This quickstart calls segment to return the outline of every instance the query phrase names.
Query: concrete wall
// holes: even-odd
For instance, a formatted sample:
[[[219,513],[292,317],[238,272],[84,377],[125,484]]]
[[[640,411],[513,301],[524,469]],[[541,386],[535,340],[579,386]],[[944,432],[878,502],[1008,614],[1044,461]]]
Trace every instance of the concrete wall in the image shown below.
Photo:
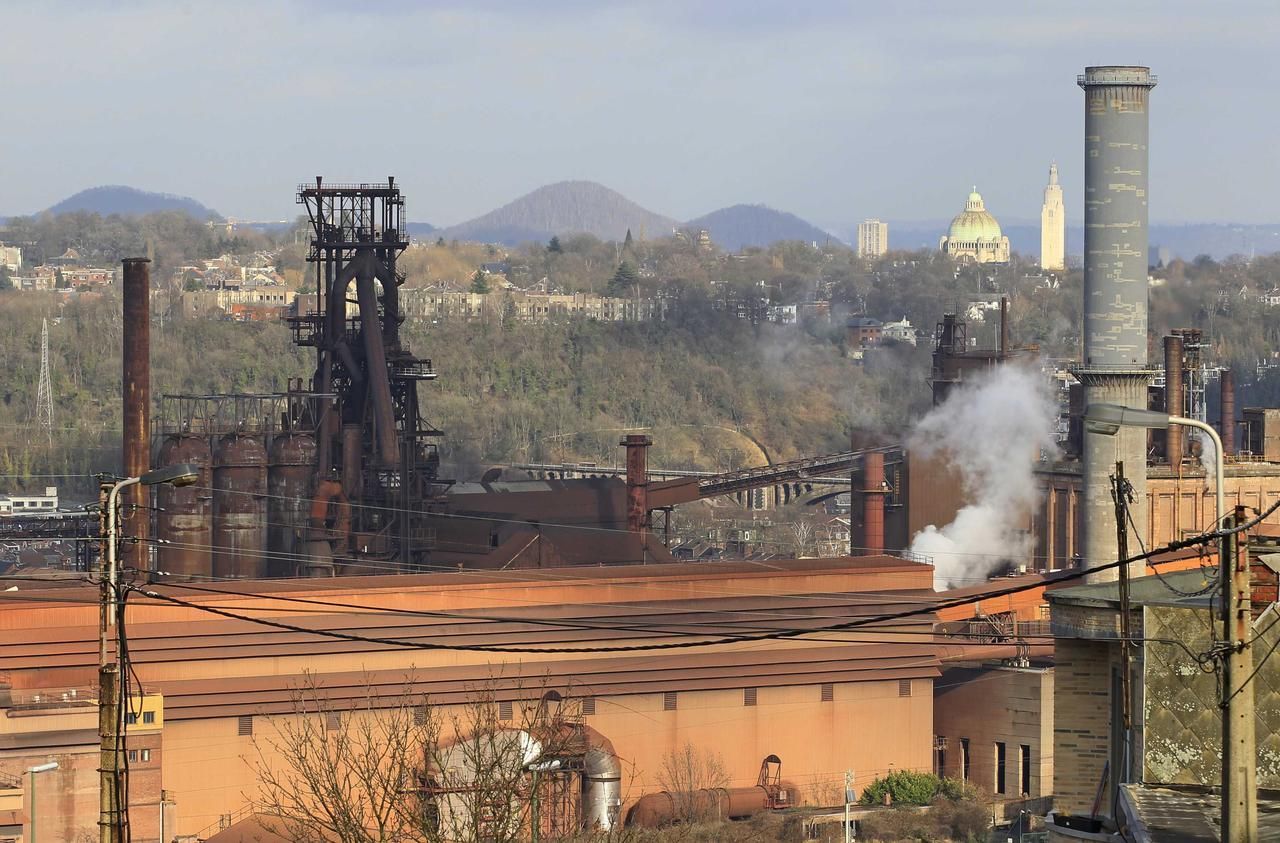
[[[1110,758],[1112,657],[1110,644],[1083,640],[1059,639],[1055,643],[1054,711],[1054,785],[1055,809],[1060,813],[1089,813],[1105,766]],[[1101,809],[1109,816],[1110,808],[1108,803]]]
[[[1155,465],[1148,469],[1145,542],[1148,549],[1211,529],[1215,506],[1211,479],[1207,484],[1203,472],[1192,473],[1186,464],[1179,475],[1167,466]],[[1042,496],[1033,520],[1037,551],[1036,564],[1041,571],[1069,567],[1073,557],[1083,552],[1081,533],[1083,505],[1081,477],[1074,468],[1039,472]],[[1256,509],[1266,508],[1280,498],[1280,464],[1228,464],[1225,482],[1226,507],[1229,511],[1236,503]],[[1280,525],[1280,512],[1272,514],[1266,523]],[[1114,519],[1107,522],[1114,534]],[[1138,547],[1130,547],[1130,553],[1138,553]]]
[[[795,785],[793,797],[799,804],[838,804],[846,768],[855,771],[859,788],[892,769],[930,770],[934,703],[931,680],[909,680],[910,697],[902,697],[899,681],[834,684],[831,700],[823,703],[821,685],[758,688],[756,706],[745,706],[743,689],[677,693],[676,710],[665,710],[662,693],[596,698],[596,714],[584,716],[584,722],[612,741],[623,764],[623,795],[626,802],[660,788],[663,757],[688,743],[720,756],[731,787],[755,785],[763,758],[774,753],[782,760],[782,779]],[[169,722],[165,729],[164,780],[167,797],[176,803],[176,833],[193,834],[218,823],[220,816],[237,813],[246,804],[245,795],[255,793],[259,760],[280,763],[270,744],[278,739],[280,718],[254,716],[252,737],[240,735],[238,717]]]
[[[970,750],[970,781],[982,790],[1006,801],[1049,795],[1053,792],[1054,746],[1054,669],[1033,668],[985,667],[958,677],[955,670],[944,673],[935,693],[935,734],[946,741],[944,776],[961,778],[961,738],[968,738]],[[996,792],[996,742],[1005,744],[1005,788],[1002,794]],[[1022,793],[1021,748],[1025,744],[1031,751],[1030,790]]]

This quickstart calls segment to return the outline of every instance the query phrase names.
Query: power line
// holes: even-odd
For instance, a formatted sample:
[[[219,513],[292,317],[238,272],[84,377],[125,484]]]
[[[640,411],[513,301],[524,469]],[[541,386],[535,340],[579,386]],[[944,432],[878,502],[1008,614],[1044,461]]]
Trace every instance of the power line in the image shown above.
[[[731,635],[700,641],[658,642],[647,644],[578,648],[538,648],[495,645],[449,645],[356,635],[330,630],[307,628],[261,618],[251,618],[225,610],[194,603],[133,586],[127,587],[154,599],[233,619],[287,631],[358,642],[425,650],[462,650],[529,653],[576,653],[625,652],[681,649],[770,640],[802,638],[806,635],[850,629],[932,613],[938,610],[968,605],[975,602],[1018,593],[1060,582],[1069,581],[1187,547],[1204,544],[1228,532],[1242,532],[1280,507],[1279,500],[1252,523],[1172,542],[1162,547],[1120,560],[1088,568],[1048,575],[1043,582],[1021,584],[936,604],[927,608],[919,608],[858,619],[814,629],[790,629],[748,634]]]

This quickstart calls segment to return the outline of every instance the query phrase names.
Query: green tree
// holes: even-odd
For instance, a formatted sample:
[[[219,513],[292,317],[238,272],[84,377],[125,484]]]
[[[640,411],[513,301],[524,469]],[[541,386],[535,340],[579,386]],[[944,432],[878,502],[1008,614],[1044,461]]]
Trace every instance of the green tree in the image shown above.
[[[477,269],[471,278],[470,291],[473,293],[488,294],[491,290],[491,286],[487,277],[482,270]]]
[[[618,266],[609,286],[610,293],[617,295],[630,293],[639,282],[639,276],[637,271],[630,261],[624,259]]]

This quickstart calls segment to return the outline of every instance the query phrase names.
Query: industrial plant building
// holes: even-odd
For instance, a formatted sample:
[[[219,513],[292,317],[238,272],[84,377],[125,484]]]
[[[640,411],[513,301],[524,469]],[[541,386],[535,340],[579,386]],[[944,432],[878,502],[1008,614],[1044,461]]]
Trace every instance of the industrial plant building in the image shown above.
[[[932,614],[816,636],[740,642],[668,651],[597,652],[593,649],[817,628],[927,606],[934,598],[929,566],[882,556],[755,563],[736,562],[498,572],[491,571],[154,587],[154,592],[200,606],[305,628],[442,646],[527,648],[521,653],[428,649],[346,641],[261,626],[135,594],[127,608],[132,670],[148,696],[129,738],[133,840],[156,840],[162,792],[169,833],[205,836],[244,817],[257,786],[257,752],[269,752],[280,718],[295,712],[290,694],[309,673],[339,707],[365,696],[368,685],[391,698],[407,683],[438,706],[459,706],[486,688],[508,718],[550,696],[578,702],[583,723],[609,742],[623,773],[610,792],[615,814],[643,794],[659,791],[662,756],[688,742],[722,757],[731,788],[754,788],[764,758],[780,758],[786,805],[829,805],[846,769],[856,770],[860,786],[891,769],[931,769],[934,762],[934,683],[945,661],[973,660],[1015,649],[935,643]],[[41,777],[35,811],[43,834],[70,841],[96,824],[98,744],[94,726],[98,637],[96,588],[35,589],[7,602],[1,669],[6,677],[0,772],[15,775],[54,756],[62,767]],[[536,652],[557,647],[581,652]]]

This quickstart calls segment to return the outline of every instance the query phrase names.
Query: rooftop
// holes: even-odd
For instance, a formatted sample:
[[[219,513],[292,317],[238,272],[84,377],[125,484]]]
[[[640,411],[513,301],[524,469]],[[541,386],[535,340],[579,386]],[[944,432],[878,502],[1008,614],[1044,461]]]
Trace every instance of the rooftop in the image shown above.
[[[1216,843],[1220,840],[1219,825],[1221,799],[1219,791],[1200,788],[1155,787],[1133,784],[1121,785],[1122,810],[1128,818],[1129,840],[1139,843]],[[1259,790],[1258,806],[1259,840],[1280,840],[1280,794]]]

